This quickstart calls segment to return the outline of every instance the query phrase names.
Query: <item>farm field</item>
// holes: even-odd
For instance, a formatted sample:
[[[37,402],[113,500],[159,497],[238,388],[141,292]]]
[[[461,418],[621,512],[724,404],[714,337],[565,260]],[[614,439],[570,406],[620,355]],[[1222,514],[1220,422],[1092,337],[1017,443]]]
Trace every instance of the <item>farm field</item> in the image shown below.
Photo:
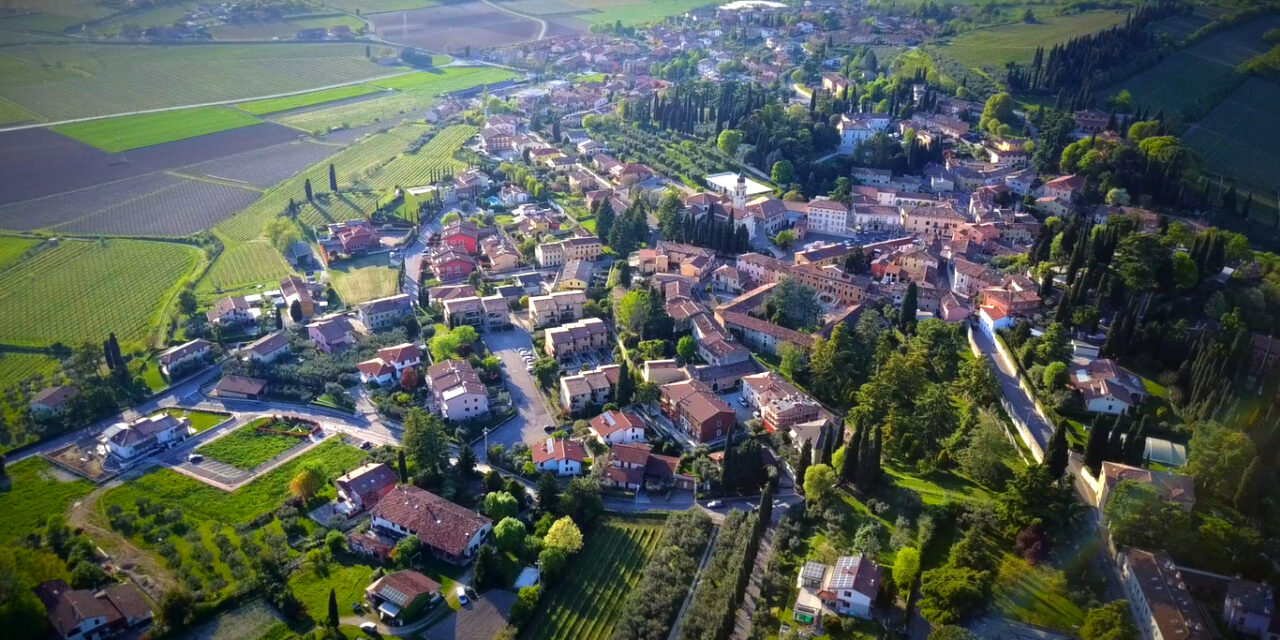
[[[25,211],[31,222],[49,222],[61,215],[76,215],[76,218],[49,225],[50,230],[69,233],[144,236],[185,236],[209,227],[249,205],[259,196],[259,191],[248,187],[230,186],[209,181],[183,179],[167,174],[155,174],[98,189],[80,191],[0,208],[0,220],[20,218]],[[160,183],[153,188],[130,189],[153,181]],[[106,193],[117,194],[116,200],[103,198]],[[83,207],[74,207],[72,203],[84,203]]]
[[[26,252],[42,242],[38,239],[7,236],[0,236],[0,269],[17,260]]]
[[[460,2],[439,3],[425,8],[371,14],[366,17],[373,22],[377,34],[391,41],[451,53],[465,52],[472,47],[499,46],[534,40],[540,33],[540,24],[533,19],[506,12],[477,0],[467,0]],[[583,31],[581,22],[571,27],[548,21],[545,36],[552,37]]]
[[[365,14],[427,7],[436,4],[437,0],[326,0],[324,5],[345,11]]]
[[[1031,61],[1037,47],[1048,47],[1084,35],[1093,33],[1123,22],[1126,14],[1122,12],[1106,11],[1094,11],[1085,13],[1063,16],[1041,16],[1036,24],[1017,23],[969,31],[951,39],[948,43],[932,48],[936,52],[951,58],[967,67],[1002,70],[1007,62],[1025,63]]]
[[[341,443],[338,439],[331,439],[233,492],[228,493],[167,469],[161,469],[140,477],[107,492],[101,500],[104,507],[114,504],[130,509],[141,496],[180,509],[188,515],[201,519],[232,525],[249,521],[279,506],[289,495],[288,484],[303,464],[316,463],[329,479],[354,467],[365,458],[365,452]]]
[[[302,443],[304,439],[277,434],[256,432],[254,428],[270,419],[261,419],[237,429],[197,448],[196,451],[211,459],[223,462],[241,469],[249,470]]]
[[[92,485],[81,479],[65,481],[58,475],[70,477],[69,472],[55,471],[53,466],[42,458],[34,457],[7,466],[7,471],[12,481],[11,490],[0,494],[0,545],[12,545],[34,529],[42,526],[50,515],[61,513],[75,501],[92,490]]]
[[[325,159],[337,151],[335,147],[306,140],[299,140],[208,161],[182,168],[182,174],[243,183],[262,188],[268,188]]]
[[[533,618],[525,628],[532,631],[524,635],[530,640],[605,640],[611,636],[625,598],[633,589],[650,554],[658,542],[663,521],[659,518],[610,518],[601,522],[587,539],[576,570],[565,576],[561,585],[547,592]]]
[[[38,45],[8,49],[0,57],[0,96],[49,121],[236,99],[245,99],[379,77],[394,73],[398,68],[379,65],[366,58],[364,45],[308,44],[196,45],[176,47],[154,46],[115,46],[78,44],[58,46]]]
[[[288,583],[295,596],[299,599],[313,618],[321,621],[327,615],[329,590],[334,589],[340,614],[350,614],[352,604],[364,601],[364,590],[371,582],[373,567],[360,564],[342,564],[334,562],[327,567],[323,575],[306,567],[300,568],[289,577]]]
[[[291,269],[280,253],[265,240],[254,240],[237,246],[224,252],[214,263],[206,276],[199,285],[198,291],[220,297],[215,291],[227,291],[255,283],[277,281],[291,274]]]
[[[231,24],[222,24],[209,27],[209,33],[217,41],[243,40],[265,40],[273,38],[292,39],[299,30],[313,28],[329,28],[342,25],[350,27],[353,32],[358,32],[365,24],[357,17],[341,14],[315,14],[311,15],[291,16],[281,20],[275,20],[267,22],[247,23],[243,25]]]
[[[0,125],[19,124],[37,120],[30,112],[7,100],[0,99]]]
[[[1260,188],[1274,187],[1280,170],[1280,135],[1256,135],[1257,131],[1280,131],[1280,111],[1274,107],[1280,103],[1280,85],[1260,78],[1249,78],[1201,121],[1191,126],[1182,137],[1185,143],[1202,157],[1203,168],[1213,173],[1236,178],[1246,184]],[[1250,123],[1250,127],[1240,127],[1245,122]]]
[[[18,384],[32,377],[43,377],[57,372],[60,367],[59,361],[54,357],[38,353],[4,351],[0,353],[0,389],[8,388]]]
[[[484,84],[499,82],[516,76],[514,72],[487,66],[477,67],[446,67],[431,71],[422,71],[369,82],[373,86],[404,91],[411,90],[429,91],[434,95],[443,94]]]
[[[158,314],[176,291],[177,283],[190,273],[201,258],[199,250],[183,244],[119,239],[92,242],[69,240],[0,272],[0,334],[13,343],[41,345],[57,342],[76,344],[85,340],[100,341],[107,332],[113,331],[123,343],[144,341],[158,320]],[[77,306],[93,313],[68,313],[67,300],[75,300]]]
[[[340,298],[347,306],[396,294],[398,270],[389,265],[387,254],[381,253],[362,258],[344,261],[335,265],[331,265],[328,271],[332,283]]]
[[[621,21],[625,26],[657,21],[665,17],[682,14],[692,9],[717,3],[704,0],[570,0],[570,4],[590,11],[575,16],[592,24],[610,24]]]
[[[256,115],[263,115],[362,96],[378,92],[377,88],[365,85],[353,85],[281,98],[261,100],[236,104],[236,108],[248,113]]]
[[[57,132],[112,153],[119,152],[251,125],[259,123],[255,117],[224,107],[201,107],[192,109],[143,114],[67,124],[52,127]]]

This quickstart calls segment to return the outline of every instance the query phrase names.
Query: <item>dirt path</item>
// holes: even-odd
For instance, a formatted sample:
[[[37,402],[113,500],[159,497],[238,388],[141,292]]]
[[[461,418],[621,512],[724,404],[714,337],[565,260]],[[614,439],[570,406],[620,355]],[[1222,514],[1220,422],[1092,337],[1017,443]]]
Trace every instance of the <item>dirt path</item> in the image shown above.
[[[160,602],[165,591],[177,586],[177,581],[171,571],[158,562],[152,554],[138,548],[130,541],[108,527],[98,522],[102,517],[97,510],[97,503],[107,491],[120,485],[121,481],[117,479],[100,486],[72,505],[66,514],[69,526],[86,532],[97,545],[111,554],[111,563],[119,568],[156,603]]]

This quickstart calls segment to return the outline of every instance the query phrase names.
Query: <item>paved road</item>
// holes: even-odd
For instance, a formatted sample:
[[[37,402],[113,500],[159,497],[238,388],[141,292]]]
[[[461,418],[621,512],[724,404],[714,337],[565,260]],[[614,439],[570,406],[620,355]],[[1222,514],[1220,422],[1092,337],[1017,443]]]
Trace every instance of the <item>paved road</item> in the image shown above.
[[[1042,419],[1035,408],[1034,401],[1019,387],[1016,371],[1006,365],[998,353],[994,340],[979,329],[973,329],[971,333],[980,351],[986,356],[998,378],[1003,396],[1019,419],[1026,423],[1040,451],[1045,451],[1052,434],[1052,426]]]
[[[489,446],[500,444],[507,448],[518,442],[532,443],[546,437],[545,426],[554,425],[554,419],[548,412],[531,373],[526,371],[526,364],[519,353],[519,349],[533,350],[530,333],[517,326],[509,331],[487,333],[482,337],[490,351],[500,359],[508,381],[507,388],[518,415],[487,435]],[[488,460],[482,439],[473,445],[480,460]]]

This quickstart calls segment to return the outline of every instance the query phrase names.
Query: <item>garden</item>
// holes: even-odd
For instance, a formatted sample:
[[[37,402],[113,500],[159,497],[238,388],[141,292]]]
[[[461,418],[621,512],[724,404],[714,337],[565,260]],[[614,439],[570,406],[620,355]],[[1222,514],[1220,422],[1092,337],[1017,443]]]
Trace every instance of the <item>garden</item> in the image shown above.
[[[319,428],[316,423],[306,420],[278,416],[261,418],[197,448],[196,452],[207,457],[248,471],[309,440],[310,436]]]

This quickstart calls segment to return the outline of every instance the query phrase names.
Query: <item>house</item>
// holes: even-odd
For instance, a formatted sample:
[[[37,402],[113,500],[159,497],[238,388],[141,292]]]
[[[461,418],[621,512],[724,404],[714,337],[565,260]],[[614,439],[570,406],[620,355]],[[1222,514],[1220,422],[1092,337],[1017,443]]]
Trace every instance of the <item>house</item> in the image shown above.
[[[267,384],[267,380],[233,375],[224,375],[214,387],[212,394],[220,398],[233,399],[262,400]]]
[[[572,260],[564,264],[557,276],[555,286],[556,290],[586,291],[590,286],[594,267],[593,263],[577,260]]]
[[[417,366],[421,363],[422,353],[419,347],[411,343],[404,343],[380,349],[372,359],[356,364],[362,383],[367,384],[372,383],[385,384],[399,379],[405,369]]]
[[[1210,640],[1218,635],[1211,630],[1210,623],[1204,619],[1199,606],[1192,597],[1180,572],[1170,556],[1164,551],[1152,552],[1134,548],[1124,548],[1117,553],[1116,562],[1132,616],[1142,638],[1154,640]]]
[[[282,355],[290,353],[288,334],[280,332],[265,336],[250,344],[246,349],[248,359],[257,362],[273,362]]]
[[[1273,590],[1269,585],[1239,578],[1234,578],[1228,582],[1226,596],[1224,600],[1223,619],[1232,631],[1264,639],[1268,638],[1269,630],[1273,627],[1272,622],[1275,617],[1275,603]]]
[[[1040,190],[1043,197],[1062,200],[1069,203],[1074,201],[1077,195],[1085,186],[1086,178],[1076,174],[1072,174],[1053,179],[1046,182],[1041,186]]]
[[[254,323],[255,317],[251,311],[252,307],[243,296],[231,296],[219,299],[206,314],[207,321],[211,325],[232,329],[236,329]]]
[[[490,181],[487,175],[476,169],[469,169],[455,176],[452,181],[452,193],[453,197],[461,199],[475,198],[489,188]]]
[[[491,236],[481,241],[481,252],[488,265],[487,270],[494,273],[512,270],[519,266],[520,258],[517,251],[505,237]]]
[[[1088,411],[1115,415],[1126,413],[1134,407],[1143,404],[1149,397],[1142,378],[1118,365],[1113,359],[1099,359],[1082,366],[1078,366],[1072,369],[1068,378],[1068,386],[1079,393]]]
[[[381,620],[409,621],[418,617],[430,603],[440,598],[441,585],[430,578],[412,570],[402,570],[383,576],[365,588],[365,597],[373,608],[377,611]]]
[[[731,432],[736,423],[736,413],[707,387],[704,383],[694,380],[686,380],[665,385],[661,387],[660,401],[662,413],[678,428],[697,442],[705,443],[725,437]]]
[[[562,438],[549,438],[532,446],[530,450],[532,463],[539,472],[552,473],[561,476],[580,474],[585,457],[582,445],[574,441]]]
[[[620,372],[620,365],[610,364],[560,378],[560,405],[566,412],[579,413],[592,406],[601,406],[609,401]]]
[[[950,264],[951,272],[950,276],[952,292],[965,298],[973,297],[984,289],[1000,282],[999,274],[985,265],[975,263],[957,256],[952,259]]]
[[[562,266],[565,260],[564,245],[559,241],[552,241],[539,244],[535,248],[535,259],[539,266],[544,268]]]
[[[1104,506],[1111,491],[1118,482],[1129,480],[1149,486],[1165,501],[1176,504],[1190,513],[1195,503],[1194,481],[1191,477],[1177,473],[1146,469],[1109,461],[1104,461],[1097,477],[1085,474],[1086,481],[1095,494],[1095,505],[1100,508]]]
[[[381,463],[368,463],[346,473],[334,480],[336,492],[335,508],[340,513],[348,517],[372,506],[393,489],[398,480],[396,474],[388,465]]]
[[[285,307],[284,314],[292,319],[291,313],[293,303],[298,302],[303,320],[315,315],[315,305],[312,293],[312,286],[296,276],[292,276],[281,281],[280,286],[280,291]]]
[[[174,372],[179,372],[202,361],[211,354],[212,343],[203,339],[196,339],[177,346],[172,347],[161,352],[157,357],[161,372],[170,378],[174,378]]]
[[[563,255],[563,261],[595,261],[602,255],[602,244],[598,237],[591,235],[586,236],[573,236],[562,241]]]
[[[473,296],[447,300],[442,304],[445,322],[449,326],[470,325],[479,331],[502,330],[510,326],[506,299],[500,293],[482,298]]]
[[[471,511],[429,492],[411,485],[397,485],[371,509],[371,529],[397,540],[411,534],[417,536],[425,549],[437,557],[451,563],[461,565],[470,561],[492,529],[492,521],[488,518]]]
[[[823,411],[817,401],[797,388],[772,370],[757,374],[745,376],[741,379],[743,399],[754,409],[759,411],[761,421],[766,429],[771,433],[779,430],[790,431],[794,425],[811,421],[820,417]]]
[[[516,206],[528,202],[530,198],[528,191],[521,187],[507,182],[502,188],[499,193],[499,199],[504,205],[511,206]]]
[[[488,391],[468,361],[462,360],[447,360],[428,367],[426,371],[426,378],[440,413],[446,420],[459,421],[480,417],[488,413]]]
[[[327,251],[332,255],[345,255],[350,256],[362,254],[381,246],[381,238],[368,222],[363,220],[353,220],[327,225],[330,232],[330,238],[322,243]]]
[[[736,268],[728,263],[717,268],[713,272],[713,287],[717,290],[730,293],[739,293],[742,289],[743,278]]]
[[[846,90],[853,85],[851,82],[839,74],[835,73],[823,73],[821,76],[823,90],[838,97],[843,97]]]
[[[109,427],[98,436],[98,442],[110,454],[124,460],[131,460],[161,447],[174,444],[186,436],[191,425],[190,419],[185,417],[176,417],[166,412],[138,419],[131,423],[117,423]]]
[[[412,315],[412,302],[409,294],[399,294],[373,300],[358,305],[357,317],[364,326],[371,330],[376,330],[390,328],[399,324],[402,319]]]
[[[547,355],[561,361],[599,349],[608,348],[608,332],[606,323],[601,318],[587,318],[579,321],[544,330],[545,350]]]
[[[623,185],[628,185],[648,179],[654,175],[654,171],[644,164],[634,163],[623,163],[614,166],[609,169],[609,175],[616,182]]]
[[[645,441],[645,424],[636,414],[614,410],[610,410],[597,416],[590,421],[590,430],[598,441],[606,445],[630,443]]]
[[[62,414],[65,410],[68,402],[79,394],[78,387],[67,385],[59,385],[43,389],[34,395],[29,402],[30,411],[33,416],[52,416]]]
[[[694,491],[697,483],[696,479],[686,474],[678,473],[679,458],[654,454],[648,444],[640,443],[620,443],[611,446],[608,465],[605,469],[604,485],[636,492],[642,488],[655,491],[671,488]]]
[[[529,318],[533,328],[540,328],[551,325],[578,320],[582,318],[586,299],[585,293],[581,291],[560,291],[547,295],[530,297],[529,302]]]
[[[368,334],[362,324],[352,317],[347,315],[331,315],[306,325],[309,339],[314,343],[319,350],[327,354],[331,354],[354,345],[359,336]]]
[[[908,232],[919,235],[949,238],[967,221],[964,216],[949,206],[912,206],[903,213],[903,226]]]
[[[685,379],[687,377],[673,358],[663,360],[647,360],[643,366],[642,377],[645,382],[651,382],[660,385]]]
[[[513,140],[511,135],[503,131],[492,129],[487,129],[479,133],[481,147],[486,154],[493,155],[513,148]]]
[[[33,589],[36,597],[43,603],[51,632],[64,640],[90,640],[110,637],[150,621],[153,616],[152,611],[136,588],[131,584],[113,584],[99,590],[90,589],[74,590],[63,580],[52,580],[41,584]]]
[[[808,561],[801,567],[797,580],[798,593],[794,610],[794,619],[799,622],[810,624],[818,623],[824,613],[870,619],[872,605],[881,587],[882,569],[869,557],[862,554],[856,556],[843,556],[838,558],[834,567],[817,561]]]
[[[460,220],[451,223],[443,227],[439,235],[441,244],[456,248],[468,254],[475,254],[477,250],[479,233],[477,226],[470,221]]]
[[[436,278],[444,282],[463,279],[470,275],[476,268],[476,261],[467,253],[455,247],[445,245],[432,250],[428,255],[427,262],[429,267]]]
[[[841,202],[824,197],[819,197],[807,202],[807,232],[839,236],[848,236],[850,228],[850,208]]]
[[[982,331],[989,337],[994,338],[999,330],[1006,329],[1014,326],[1014,317],[1003,309],[990,305],[981,305],[978,311],[979,325]]]

